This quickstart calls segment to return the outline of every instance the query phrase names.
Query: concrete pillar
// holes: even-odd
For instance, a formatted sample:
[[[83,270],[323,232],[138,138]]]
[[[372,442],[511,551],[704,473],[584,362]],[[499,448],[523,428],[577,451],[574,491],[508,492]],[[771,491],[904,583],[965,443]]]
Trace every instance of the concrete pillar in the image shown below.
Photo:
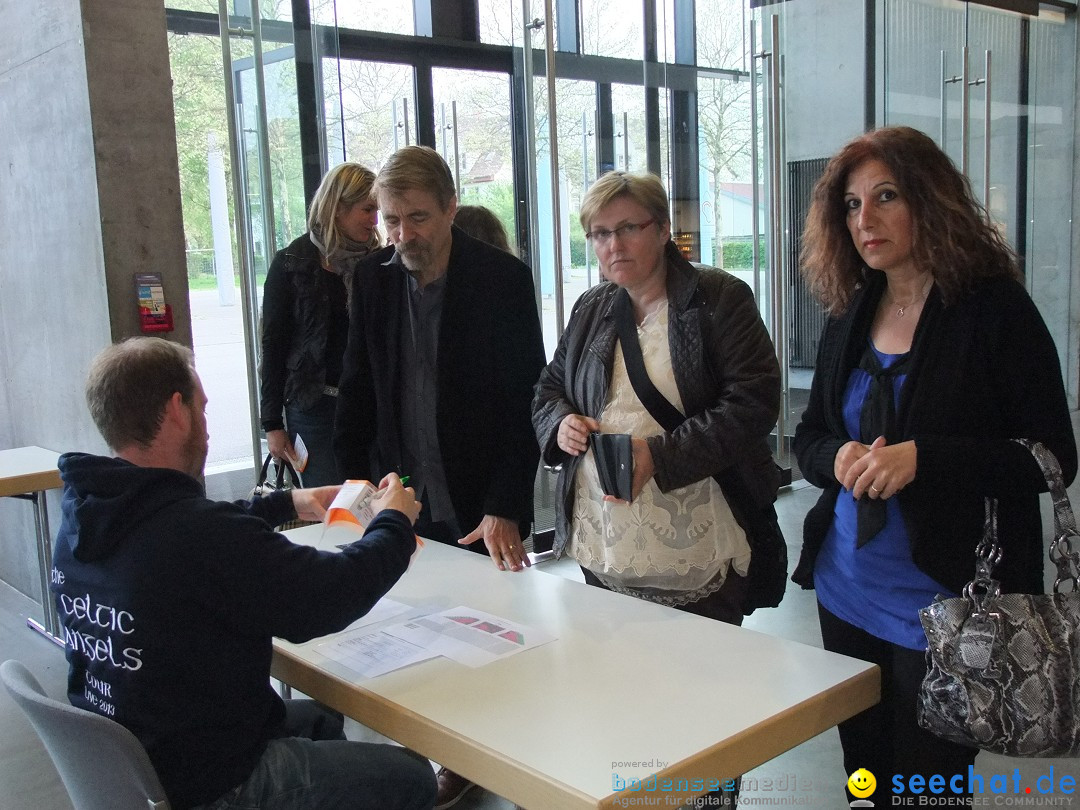
[[[134,281],[136,271],[162,274],[166,299],[173,308],[176,330],[167,336],[191,346],[191,338],[169,61],[163,4],[157,0],[0,0],[0,175],[0,262],[0,448],[35,444],[57,450],[106,451],[86,409],[82,388],[90,359],[108,343],[139,332]],[[0,579],[39,599],[30,509],[25,503],[0,501]],[[50,497],[51,525],[59,525],[58,497]]]

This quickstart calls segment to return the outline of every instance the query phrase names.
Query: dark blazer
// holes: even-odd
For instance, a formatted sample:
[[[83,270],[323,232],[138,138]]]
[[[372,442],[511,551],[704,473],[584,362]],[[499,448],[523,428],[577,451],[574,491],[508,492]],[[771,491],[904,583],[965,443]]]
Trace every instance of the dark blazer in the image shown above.
[[[461,531],[471,532],[486,514],[518,520],[524,538],[532,521],[533,489],[540,454],[530,421],[532,388],[546,360],[531,271],[514,256],[475,239],[454,226],[438,344],[436,410],[438,438],[450,496]],[[352,286],[349,338],[339,390],[333,445],[341,476],[377,481],[389,471],[408,474],[401,466],[399,359],[406,286],[401,265],[385,264],[395,253],[389,246],[360,262]]]
[[[1009,278],[984,281],[948,307],[944,305],[936,286],[931,290],[912,341],[913,365],[900,394],[897,415],[898,441],[915,440],[917,451],[917,477],[896,496],[910,537],[914,562],[921,570],[952,591],[960,592],[975,572],[975,548],[982,535],[985,496],[999,498],[998,527],[1005,558],[995,571],[1005,591],[1042,592],[1043,546],[1038,494],[1048,488],[1030,452],[1009,439],[1026,438],[1042,442],[1059,460],[1067,484],[1076,474],[1077,454],[1057,353],[1040,313],[1022,286]],[[886,281],[883,273],[868,270],[867,280],[844,315],[828,320],[821,341],[808,406],[796,430],[793,447],[806,480],[825,491],[806,517],[802,557],[792,579],[806,588],[813,587],[813,565],[831,522],[840,487],[832,471],[837,450],[849,440],[841,416],[842,398],[850,374],[863,353]]]

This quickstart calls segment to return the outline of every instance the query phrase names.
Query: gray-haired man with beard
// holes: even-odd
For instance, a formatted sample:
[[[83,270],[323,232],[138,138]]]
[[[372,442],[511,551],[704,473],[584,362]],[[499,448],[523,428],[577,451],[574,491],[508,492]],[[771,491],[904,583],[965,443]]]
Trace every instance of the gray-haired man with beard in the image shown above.
[[[457,207],[455,182],[446,162],[430,147],[410,146],[396,152],[379,172],[374,189],[391,246],[364,259],[357,268],[351,294],[349,337],[340,380],[334,444],[341,477],[373,480],[392,472],[409,476],[423,505],[416,533],[443,543],[467,545],[489,555],[500,570],[520,571],[529,564],[523,544],[530,530],[539,450],[531,424],[532,389],[546,360],[530,269],[516,257],[471,237],[453,225]],[[470,784],[445,769],[440,772],[438,807],[450,807]]]

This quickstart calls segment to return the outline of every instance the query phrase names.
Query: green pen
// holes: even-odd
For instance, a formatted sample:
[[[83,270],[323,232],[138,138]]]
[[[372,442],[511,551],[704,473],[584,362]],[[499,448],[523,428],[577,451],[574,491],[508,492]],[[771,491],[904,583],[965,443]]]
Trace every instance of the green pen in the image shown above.
[[[409,480],[410,480],[410,476],[409,475],[405,475],[400,477],[401,484],[404,486],[407,485]]]

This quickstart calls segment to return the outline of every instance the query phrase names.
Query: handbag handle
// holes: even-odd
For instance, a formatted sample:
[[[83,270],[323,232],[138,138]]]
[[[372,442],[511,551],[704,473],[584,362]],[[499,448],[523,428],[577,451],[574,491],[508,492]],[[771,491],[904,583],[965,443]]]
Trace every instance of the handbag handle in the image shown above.
[[[1049,558],[1057,570],[1053,593],[1061,593],[1063,585],[1068,584],[1070,592],[1080,591],[1080,550],[1073,548],[1073,538],[1080,539],[1075,516],[1064,483],[1059,463],[1053,453],[1041,443],[1025,439],[1013,439],[1031,453],[1047,482],[1054,506],[1054,538],[1049,547]],[[1002,552],[997,543],[997,499],[987,497],[983,537],[976,550],[976,576],[965,586],[964,595],[974,603],[976,613],[982,614],[988,611],[990,602],[1000,594],[999,582],[992,577],[992,570],[1001,560]]]
[[[263,461],[261,469],[256,485],[256,489],[266,483],[268,475],[270,462],[274,461],[276,469],[276,480],[274,485],[276,489],[280,490],[284,488],[285,482],[285,473],[286,468],[292,480],[292,488],[302,488],[301,478],[287,459],[275,459],[269,452]]]
[[[1053,592],[1059,593],[1062,585],[1069,582],[1071,591],[1080,591],[1080,550],[1073,548],[1072,538],[1080,539],[1075,516],[1065,487],[1058,459],[1041,443],[1019,438],[1016,441],[1031,452],[1047,481],[1054,507],[1055,538],[1049,546],[1049,559],[1057,569]]]
[[[264,484],[265,484],[267,478],[269,465],[273,457],[268,452],[262,464],[261,470],[256,483],[256,489]]]
[[[280,490],[285,488],[285,473],[287,469],[292,482],[291,488],[300,489],[302,485],[299,474],[297,473],[288,459],[275,459],[275,465],[277,469],[276,487]]]

